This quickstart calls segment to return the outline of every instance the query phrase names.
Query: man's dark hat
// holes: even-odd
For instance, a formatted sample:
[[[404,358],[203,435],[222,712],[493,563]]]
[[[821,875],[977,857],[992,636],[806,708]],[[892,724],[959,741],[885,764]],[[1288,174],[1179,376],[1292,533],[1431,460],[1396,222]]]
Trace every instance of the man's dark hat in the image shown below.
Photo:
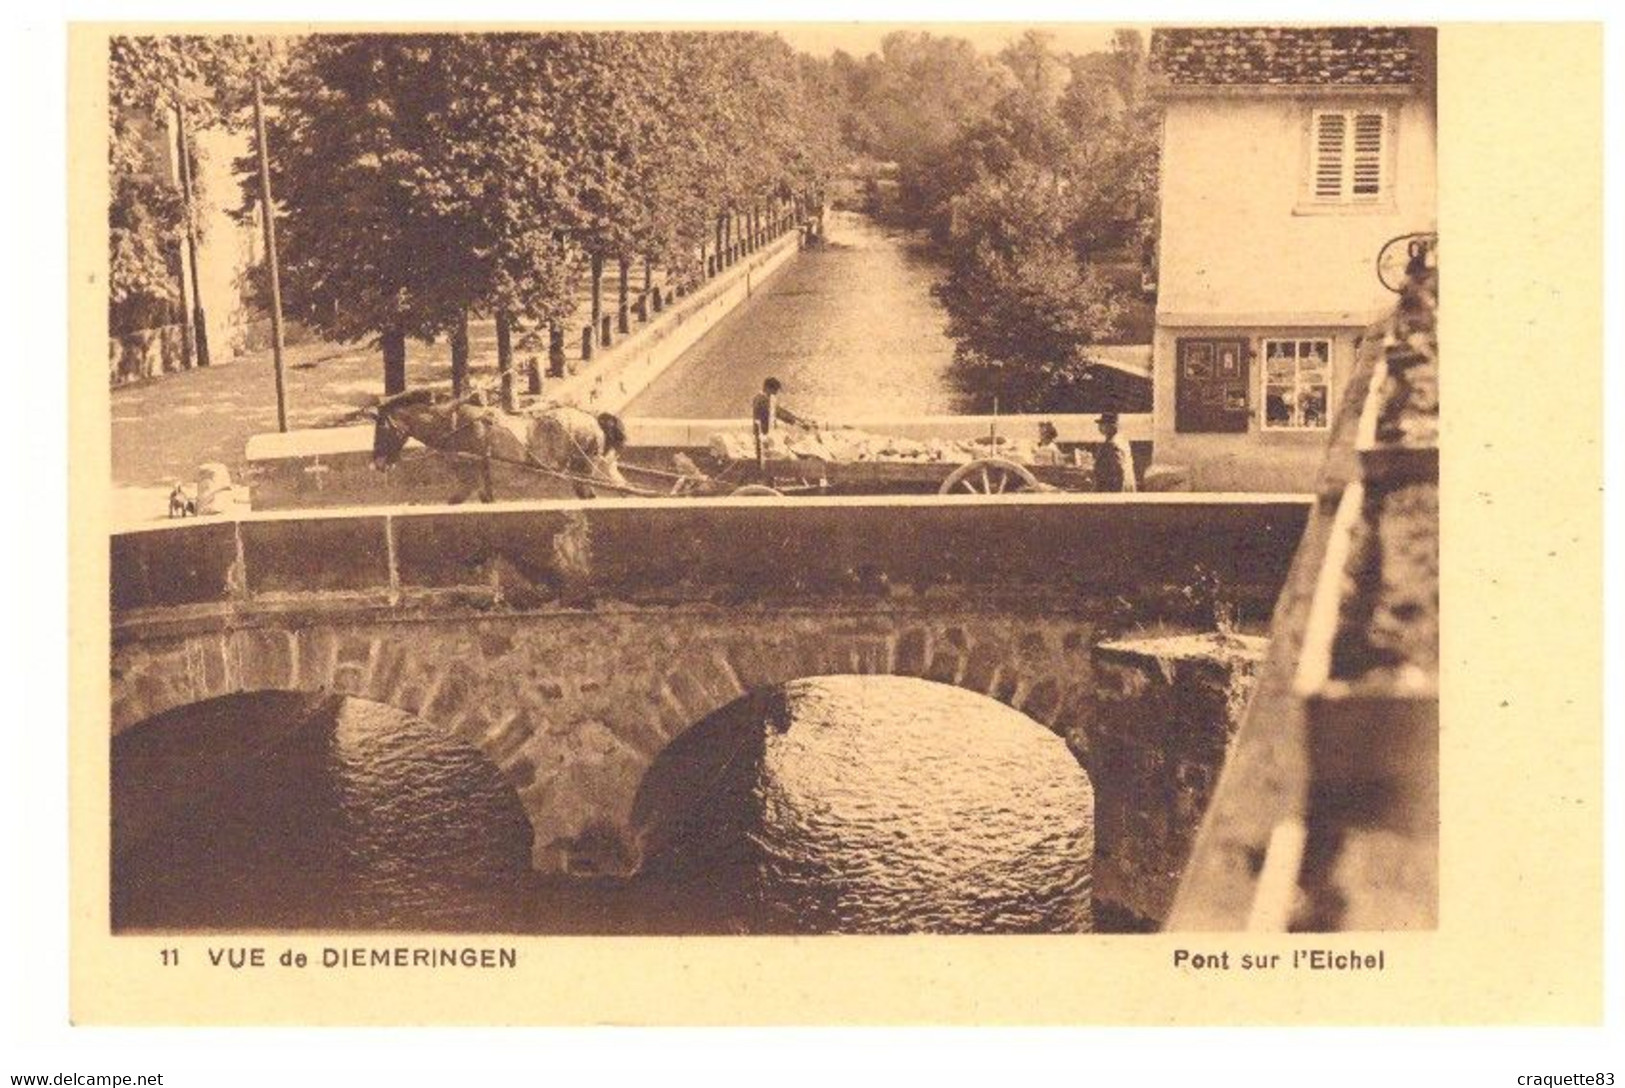
[[[1096,421],[1098,425],[1111,425],[1116,426],[1119,422],[1119,414],[1116,412],[1103,412],[1098,417]]]

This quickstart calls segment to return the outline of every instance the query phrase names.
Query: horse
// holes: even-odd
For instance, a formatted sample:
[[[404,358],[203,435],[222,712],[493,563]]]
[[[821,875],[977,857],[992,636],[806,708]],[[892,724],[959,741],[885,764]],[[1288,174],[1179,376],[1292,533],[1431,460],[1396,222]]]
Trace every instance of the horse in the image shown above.
[[[424,388],[385,397],[363,413],[375,420],[373,467],[383,472],[399,461],[407,440],[414,439],[433,450],[451,454],[451,468],[461,487],[447,502],[457,505],[477,493],[482,502],[494,502],[493,464],[528,466],[569,476],[576,497],[593,498],[597,494],[588,481],[593,480],[620,487],[627,486],[614,460],[627,439],[623,422],[610,412],[595,415],[571,406],[554,406],[530,416],[516,416],[487,407],[470,397],[448,397]]]

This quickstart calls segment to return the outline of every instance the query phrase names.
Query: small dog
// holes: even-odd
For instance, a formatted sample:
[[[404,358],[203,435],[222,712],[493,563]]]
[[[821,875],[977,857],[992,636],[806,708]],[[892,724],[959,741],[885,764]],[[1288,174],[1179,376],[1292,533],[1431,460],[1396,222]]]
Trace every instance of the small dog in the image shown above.
[[[176,482],[169,496],[169,518],[178,518],[196,515],[196,500],[186,492],[183,484]]]

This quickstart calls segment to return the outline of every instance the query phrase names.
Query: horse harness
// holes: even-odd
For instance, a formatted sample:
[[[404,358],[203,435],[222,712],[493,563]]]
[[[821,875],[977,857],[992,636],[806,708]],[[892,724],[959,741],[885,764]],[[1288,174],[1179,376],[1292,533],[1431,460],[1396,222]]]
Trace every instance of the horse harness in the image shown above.
[[[452,450],[437,450],[430,446],[424,454],[438,453],[479,458],[487,472],[493,461],[551,471],[537,459],[528,442],[522,442],[524,460],[514,461],[494,457],[492,446],[493,430],[497,425],[497,409],[484,406],[482,411],[471,413],[467,421],[454,426],[447,431],[443,440],[447,441],[463,431],[473,427],[481,427],[481,450],[478,454]],[[405,442],[413,437],[410,432],[401,426],[392,412],[385,411],[380,414],[386,427]],[[594,455],[584,448],[574,433],[565,427],[564,433],[578,458],[591,466]],[[469,397],[463,397],[448,406],[453,414],[468,403]],[[571,407],[563,404],[551,404],[548,409]]]

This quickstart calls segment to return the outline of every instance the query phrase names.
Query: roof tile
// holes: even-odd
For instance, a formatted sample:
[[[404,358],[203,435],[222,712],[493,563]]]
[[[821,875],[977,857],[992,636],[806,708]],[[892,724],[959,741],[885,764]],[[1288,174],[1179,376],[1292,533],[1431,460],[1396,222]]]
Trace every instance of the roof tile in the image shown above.
[[[1389,27],[1209,27],[1205,28],[1164,28],[1153,30],[1150,55],[1152,70],[1168,84],[1199,86],[1406,86],[1422,82],[1425,57],[1412,29]]]

